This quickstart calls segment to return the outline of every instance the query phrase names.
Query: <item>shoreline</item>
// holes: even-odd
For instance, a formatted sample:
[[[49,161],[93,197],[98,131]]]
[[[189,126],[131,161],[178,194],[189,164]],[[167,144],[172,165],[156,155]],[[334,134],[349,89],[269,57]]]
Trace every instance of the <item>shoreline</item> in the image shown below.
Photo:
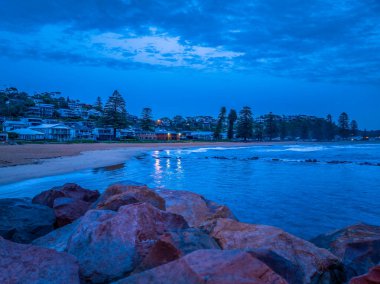
[[[258,146],[269,146],[275,144],[289,144],[289,142],[285,143],[257,142],[246,143],[232,142],[194,142],[192,143],[158,143],[124,144],[107,144],[103,143],[95,144],[42,144],[10,145],[0,146],[0,185],[5,185],[30,179],[65,174],[76,171],[109,166],[122,163],[136,155],[142,152],[157,150],[194,148],[199,147],[235,147]]]

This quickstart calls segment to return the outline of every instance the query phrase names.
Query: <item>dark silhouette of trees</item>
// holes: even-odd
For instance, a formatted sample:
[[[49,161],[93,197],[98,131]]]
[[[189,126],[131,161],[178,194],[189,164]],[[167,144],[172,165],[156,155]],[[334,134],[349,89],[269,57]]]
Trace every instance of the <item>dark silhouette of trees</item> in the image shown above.
[[[152,110],[153,109],[145,107],[147,108],[143,108],[140,121],[140,126],[142,130],[147,131],[153,131],[154,129],[154,122],[152,116]]]
[[[125,101],[121,95],[116,89],[111,96],[108,99],[105,105],[104,109],[103,124],[105,125],[113,128],[114,140],[116,137],[116,130],[119,129],[125,128],[127,126],[126,111],[126,106]]]
[[[101,98],[98,96],[95,103],[94,108],[99,111],[103,111],[103,104]]]
[[[265,133],[271,142],[272,138],[273,139],[275,134],[277,130],[275,119],[275,117],[271,111],[265,118]]]
[[[219,114],[216,127],[215,128],[213,135],[215,139],[219,139],[221,138],[221,134],[223,131],[223,127],[225,122],[226,116],[226,108],[224,107],[222,107]]]
[[[239,138],[243,138],[245,142],[248,139],[253,138],[253,125],[254,125],[252,112],[250,107],[246,106],[239,112],[239,116],[237,122],[237,137]]]
[[[358,124],[356,120],[352,120],[350,124],[351,134],[353,136],[357,136],[358,132]]]
[[[236,111],[233,109],[231,109],[228,115],[228,130],[227,135],[228,139],[233,139],[234,135],[234,125],[238,117]]]
[[[347,113],[344,112],[340,114],[338,121],[339,133],[343,138],[347,138],[348,137],[350,132],[349,125],[349,118],[347,114]]]

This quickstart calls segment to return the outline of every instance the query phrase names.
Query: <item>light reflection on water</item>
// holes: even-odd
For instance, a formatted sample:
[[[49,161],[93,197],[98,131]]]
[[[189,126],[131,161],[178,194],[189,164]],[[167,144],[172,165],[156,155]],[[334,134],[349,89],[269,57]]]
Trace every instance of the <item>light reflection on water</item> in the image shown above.
[[[321,233],[358,222],[366,222],[380,225],[380,166],[375,165],[380,162],[380,144],[343,145],[339,144],[317,144],[315,145],[277,145],[270,147],[262,146],[238,148],[225,148],[219,147],[178,150],[155,151],[137,156],[122,164],[68,174],[29,180],[0,187],[0,197],[10,197],[33,196],[43,190],[68,182],[75,182],[85,187],[102,191],[110,184],[120,181],[131,180],[147,184],[152,187],[165,187],[175,189],[191,190],[217,202],[228,205],[241,221],[265,224],[277,226],[302,237],[309,238]],[[345,161],[350,162],[345,164],[329,164],[328,161]],[[315,159],[319,162],[304,162],[308,159]],[[372,165],[358,165],[363,162],[367,162]]]

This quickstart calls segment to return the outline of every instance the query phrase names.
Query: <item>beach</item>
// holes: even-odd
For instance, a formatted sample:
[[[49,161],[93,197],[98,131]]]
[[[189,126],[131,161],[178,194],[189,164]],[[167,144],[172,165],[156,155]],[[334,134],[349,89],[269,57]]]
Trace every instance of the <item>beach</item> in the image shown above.
[[[113,165],[124,162],[133,156],[146,151],[181,148],[204,147],[233,147],[259,145],[270,145],[274,143],[264,142],[241,143],[237,142],[190,142],[186,143],[94,143],[72,144],[35,144],[13,145],[0,145],[0,184],[6,184],[29,179],[67,173],[85,169],[101,167]]]

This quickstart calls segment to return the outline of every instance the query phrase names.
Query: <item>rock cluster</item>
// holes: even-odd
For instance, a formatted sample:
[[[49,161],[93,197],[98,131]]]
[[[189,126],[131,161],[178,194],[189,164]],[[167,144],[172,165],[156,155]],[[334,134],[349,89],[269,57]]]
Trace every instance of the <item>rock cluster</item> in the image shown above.
[[[379,278],[379,267],[370,268],[380,263],[380,227],[358,224],[330,234],[322,235],[309,242],[271,226],[240,223],[226,205],[220,205],[192,192],[161,189],[150,189],[142,184],[114,184],[102,193],[82,188],[75,184],[66,184],[41,193],[32,199],[0,199],[0,283],[191,283],[216,283],[220,284],[239,283],[309,284],[347,283],[351,280],[351,284],[370,283]]]

